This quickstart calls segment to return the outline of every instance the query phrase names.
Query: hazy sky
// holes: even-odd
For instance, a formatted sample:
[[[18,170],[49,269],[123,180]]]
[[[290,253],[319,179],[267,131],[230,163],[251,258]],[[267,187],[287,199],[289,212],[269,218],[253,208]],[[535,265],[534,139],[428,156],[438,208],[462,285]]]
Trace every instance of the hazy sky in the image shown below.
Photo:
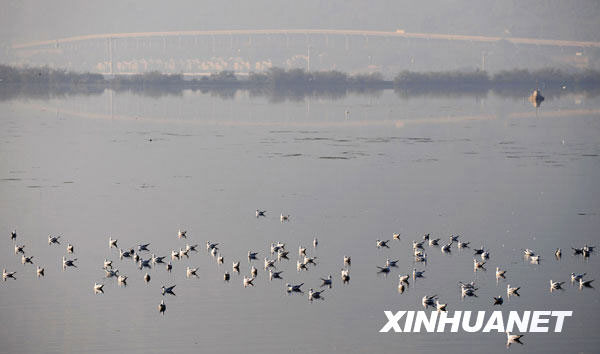
[[[513,0],[497,1],[485,0],[469,1],[465,0],[425,1],[384,0],[378,1],[336,0],[329,1],[317,0],[239,0],[209,1],[187,0],[172,1],[156,0],[114,0],[92,1],[60,0],[2,0],[2,10],[0,14],[0,41],[4,44],[21,41],[49,39],[82,34],[114,32],[208,29],[277,28],[330,28],[392,30],[399,28],[412,32],[431,32],[523,36],[580,40],[600,40],[600,0],[565,1],[561,0],[535,0],[527,1]]]

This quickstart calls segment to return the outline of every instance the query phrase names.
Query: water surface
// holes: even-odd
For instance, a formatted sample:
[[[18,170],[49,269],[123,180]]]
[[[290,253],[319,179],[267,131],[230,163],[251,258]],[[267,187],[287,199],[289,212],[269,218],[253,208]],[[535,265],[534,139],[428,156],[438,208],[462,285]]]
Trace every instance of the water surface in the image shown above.
[[[506,301],[501,310],[574,310],[561,334],[526,334],[523,346],[510,346],[512,352],[594,352],[600,343],[598,336],[600,303],[597,290],[566,286],[564,291],[549,293],[549,279],[566,281],[571,271],[598,277],[598,257],[571,256],[570,246],[597,245],[600,226],[600,139],[600,101],[571,93],[544,102],[538,110],[524,99],[495,96],[400,97],[389,90],[374,96],[352,95],[336,99],[314,97],[276,102],[242,93],[230,98],[187,92],[181,96],[147,96],[106,91],[103,95],[5,101],[0,106],[0,230],[0,264],[9,270],[17,270],[17,280],[0,283],[0,353],[57,352],[310,352],[374,352],[473,353],[506,351],[504,334],[378,334],[385,321],[384,310],[420,310],[422,296],[436,294],[452,310],[492,310],[491,297],[505,293],[506,283],[522,287],[521,297]],[[152,251],[164,257],[187,243],[177,239],[177,229],[188,229],[189,243],[200,243],[200,251],[175,264],[171,275],[162,266],[149,270],[152,281],[144,285],[142,272],[129,260],[119,261],[117,250],[108,248],[108,237],[118,238],[122,248],[149,242]],[[472,272],[473,251],[456,249],[449,255],[427,246],[428,264],[413,264],[411,242],[426,233],[445,241],[451,233],[492,251],[486,272]],[[291,260],[276,263],[285,280],[269,280],[261,265],[271,242],[285,241]],[[308,302],[307,294],[285,294],[285,283],[304,283],[305,291],[320,284],[319,277],[334,276],[334,288],[325,290],[325,301]],[[32,265],[22,266],[8,235],[14,227],[36,263],[46,266],[46,277],[37,279]],[[426,269],[426,278],[413,283],[403,295],[397,292],[397,274],[410,272],[413,268]],[[130,277],[127,288],[103,277],[102,260],[111,258],[122,273]],[[251,268],[245,256],[249,249],[261,252],[253,263],[260,271],[254,287],[243,289],[242,278]],[[296,273],[297,248],[302,244],[319,264],[306,272]],[[62,271],[61,260],[68,242],[74,243],[79,268]],[[177,284],[176,297],[166,296],[167,312],[162,317],[157,310],[161,285]],[[480,287],[477,298],[461,299],[457,282],[475,280]],[[351,282],[343,286],[338,277],[344,255],[352,255]],[[206,240],[217,242],[226,261],[220,267],[204,249]],[[523,260],[521,248],[533,248],[543,256],[539,265]],[[388,258],[401,260],[387,277],[375,272]],[[241,274],[233,274],[229,284],[222,279],[234,259],[242,261]],[[390,239],[395,231],[403,235],[387,249],[376,249],[375,239]],[[493,272],[497,265],[507,269],[507,279],[497,283]],[[186,266],[200,267],[198,280],[185,278]],[[62,235],[60,247],[47,245],[48,234]],[[105,294],[93,295],[93,282],[105,282]],[[256,219],[254,209],[267,209],[267,217]],[[555,247],[564,249],[561,260],[552,258]],[[280,223],[279,213],[291,214],[290,222]],[[315,235],[320,241],[318,248],[311,247]]]

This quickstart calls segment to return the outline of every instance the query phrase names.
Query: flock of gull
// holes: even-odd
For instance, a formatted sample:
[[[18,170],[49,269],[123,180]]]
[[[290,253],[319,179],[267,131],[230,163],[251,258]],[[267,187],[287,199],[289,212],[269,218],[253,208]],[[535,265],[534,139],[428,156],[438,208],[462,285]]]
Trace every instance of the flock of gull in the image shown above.
[[[459,240],[460,235],[449,235],[448,243],[440,244],[442,238],[433,238],[429,233],[424,235],[421,241],[412,240],[412,248],[415,263],[427,263],[428,256],[425,251],[425,244],[431,248],[438,246],[442,253],[450,253],[453,247],[464,250],[470,248],[470,242]],[[490,258],[490,250],[482,247],[470,249],[473,253],[473,272],[485,271]],[[440,303],[438,295],[423,295],[422,304],[425,308],[433,307],[439,312],[447,312],[448,303]],[[461,298],[470,297],[477,297],[478,286],[472,281],[467,283],[459,282]],[[584,279],[587,273],[577,274],[571,272],[570,277],[570,282],[578,284],[580,291],[584,288],[592,288],[593,279]],[[527,248],[522,250],[524,258],[533,264],[539,264],[542,257],[534,250]],[[596,247],[586,245],[580,248],[571,247],[574,255],[579,255],[585,258],[589,257]],[[411,274],[399,274],[398,292],[403,293],[409,285]],[[378,272],[387,274],[391,272],[391,268],[396,267],[397,260],[386,259],[386,266],[377,266]],[[517,287],[506,284],[506,297],[519,296],[521,287]],[[524,335],[517,335],[507,332],[507,346],[516,343],[523,344],[520,340]],[[556,281],[549,279],[549,291],[561,290],[566,281]],[[496,282],[507,277],[507,271],[496,265],[495,274]],[[425,270],[412,269],[412,280],[416,281],[420,278],[424,278]],[[376,240],[376,248],[389,248],[390,240]],[[492,305],[503,305],[504,298],[500,295],[491,299]],[[558,247],[554,252],[554,256],[558,261],[562,256],[562,250]],[[400,233],[393,233],[393,240],[400,240]]]
[[[108,245],[109,249],[118,251],[118,260],[131,259],[141,271],[162,266],[170,274],[173,270],[173,263],[198,252],[198,245],[186,243],[184,247],[170,250],[170,256],[158,256],[150,251],[150,243],[141,243],[134,247],[125,249],[119,248],[118,241],[109,236]],[[412,240],[413,263],[426,265],[429,256],[425,250],[425,245],[432,249],[437,246],[442,253],[450,253],[454,247],[465,251],[469,250],[473,252],[473,272],[485,271],[490,259],[490,250],[483,247],[471,249],[470,242],[464,241],[460,235],[450,235],[447,243],[440,238],[434,238],[429,234],[425,234],[420,241]],[[259,251],[249,250],[247,256],[250,265],[249,274],[242,276],[242,287],[252,287],[259,271],[253,263],[263,258],[263,271],[268,272],[269,280],[283,279],[283,271],[277,270],[276,263],[289,260],[290,252],[282,242],[272,242],[267,252],[270,256],[261,257]],[[36,277],[45,277],[44,267],[34,263],[35,257],[26,252],[26,245],[17,243],[17,230],[10,232],[11,239],[14,243],[14,254],[20,256],[22,265],[35,265]],[[114,277],[119,285],[126,285],[129,277],[121,273],[112,260],[104,259],[102,266],[105,282]],[[412,274],[398,274],[398,292],[402,294],[409,286],[412,277],[413,283],[425,277],[426,269],[412,268]],[[306,247],[298,246],[297,272],[305,271],[317,265],[317,257],[309,255]],[[308,301],[323,299],[324,288],[332,288],[333,278],[330,274],[320,278],[321,283],[308,290]],[[426,309],[432,307],[439,312],[447,311],[448,303],[441,303],[438,295],[423,295],[422,304]],[[206,250],[220,266],[225,263],[219,243],[206,241]],[[68,243],[66,249],[67,255],[62,257],[62,269],[77,268],[77,258],[69,258],[75,251],[74,244]],[[477,297],[478,286],[472,282],[458,282],[461,297]],[[578,284],[580,290],[584,288],[591,288],[594,280],[586,278],[586,273],[579,274],[571,273],[569,282]],[[166,295],[175,295],[175,285],[168,284],[161,287],[162,298],[158,306],[158,312],[164,315],[167,308],[165,301]],[[344,255],[340,275],[341,283],[348,283],[350,279],[351,256]],[[400,241],[401,233],[394,233],[392,240],[376,240],[376,248],[381,249],[389,249],[391,244]],[[535,251],[528,248],[523,250],[523,257],[533,264],[538,264],[543,258]],[[377,266],[377,273],[389,274],[399,261],[386,258],[385,265]],[[585,245],[580,248],[572,248],[573,254],[588,258],[594,251],[596,247]],[[284,290],[290,293],[304,293],[304,283],[294,284],[287,283]],[[506,284],[506,297],[520,296],[521,287]],[[549,279],[550,291],[561,290],[566,281],[557,281]],[[506,279],[508,271],[496,265],[495,274],[496,280]],[[507,334],[507,345],[521,342],[522,335]],[[48,246],[56,246],[61,244],[61,236],[48,236]],[[192,268],[188,266],[185,270],[187,278],[198,277],[199,268]],[[96,281],[93,285],[94,294],[104,294],[104,283]],[[8,271],[4,268],[2,274],[3,280],[16,279],[16,271]],[[503,304],[504,298],[500,295],[489,300],[494,306]],[[232,273],[240,273],[240,260],[232,261]],[[179,230],[176,238],[188,241],[187,231]],[[266,217],[266,210],[256,209],[256,218]],[[284,223],[290,221],[290,215],[280,214],[280,222]],[[231,279],[231,272],[225,271],[222,279],[228,283]],[[562,249],[555,249],[554,258],[561,259]],[[151,280],[151,276],[147,271],[142,278],[148,284]],[[319,242],[315,236],[312,248],[317,249]]]

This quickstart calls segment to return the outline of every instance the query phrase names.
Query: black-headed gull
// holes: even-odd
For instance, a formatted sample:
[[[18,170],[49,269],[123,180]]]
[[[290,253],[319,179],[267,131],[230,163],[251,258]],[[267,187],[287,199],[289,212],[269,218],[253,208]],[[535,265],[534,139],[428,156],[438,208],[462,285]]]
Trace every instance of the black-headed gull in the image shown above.
[[[441,247],[441,251],[442,253],[446,253],[451,252],[451,250],[452,242],[451,242],[447,244],[446,244]]]
[[[444,304],[440,303],[436,298],[436,306],[437,312],[446,312],[447,310],[447,304]]]
[[[305,263],[300,261],[299,259],[297,262],[297,271],[300,272],[302,270],[308,270],[306,265]]]
[[[15,280],[16,280],[15,276],[16,272],[7,272],[6,269],[3,269],[3,273],[2,276],[4,281],[6,281],[6,279],[11,278]]]
[[[498,267],[496,267],[496,278],[505,278],[505,276],[506,270],[502,270]]]
[[[119,249],[119,255],[120,259],[127,258],[133,257],[129,250],[122,250],[120,247]]]
[[[430,246],[434,246],[439,245],[440,238],[435,238],[437,239],[429,239],[429,242],[428,242]]]
[[[16,254],[20,253],[25,254],[24,247],[25,249],[25,245],[18,246],[20,245],[15,244],[14,249],[14,253]]]
[[[507,347],[514,343],[518,343],[522,345],[523,343],[519,340],[524,336],[522,335],[511,335],[510,332],[506,331],[507,337]]]
[[[397,240],[401,240],[400,239],[401,234],[399,233],[393,233],[393,239]]]
[[[159,313],[163,314],[163,316],[166,310],[166,305],[164,301],[164,299],[162,299],[160,304],[158,306]]]
[[[35,257],[34,256],[30,256],[28,257],[23,254],[21,259],[22,263],[23,264],[24,264],[28,263],[33,265],[33,261],[31,260]]]
[[[485,268],[484,266],[486,262],[483,261],[479,262],[475,259],[473,260],[474,270],[474,271],[478,271],[476,270],[481,269],[485,270]]]
[[[73,245],[69,243],[67,246],[67,253],[74,253],[74,247]]]
[[[381,273],[389,273],[390,271],[390,267],[386,266],[387,267],[375,266],[378,268],[378,272]]]
[[[590,287],[592,287],[591,283],[595,280],[588,280],[584,281],[584,280],[580,278],[579,281],[579,285],[580,289],[584,287],[592,288]]]
[[[499,297],[493,297],[493,305],[501,305],[503,304],[503,300],[502,296],[497,296]]]
[[[571,282],[573,282],[577,281],[577,282],[581,279],[587,274],[585,273],[584,273],[576,275],[576,274],[572,272],[571,275]]]
[[[147,268],[151,268],[151,263],[152,259],[150,258],[146,260],[140,258],[139,263],[139,269]]]
[[[318,258],[316,257],[312,257],[304,256],[303,263],[306,265],[311,264],[316,265],[315,260]]]
[[[188,231],[184,230],[179,229],[178,232],[178,238],[187,238],[187,232]]]
[[[332,276],[330,275],[329,274],[328,278],[320,278],[320,279],[322,282],[321,286],[329,286],[331,289],[332,283]]]
[[[138,244],[138,250],[139,252],[144,251],[149,251],[148,248],[148,247],[150,244],[151,243],[148,243],[144,244]]]
[[[310,301],[312,301],[315,299],[324,299],[321,294],[326,290],[316,291],[311,288],[308,295]]]
[[[301,246],[299,246],[299,253],[298,251],[299,257],[302,257],[306,255],[306,248],[305,248]]]
[[[256,267],[252,266],[251,269],[251,275],[254,279],[257,275],[257,273],[258,271]]]
[[[274,243],[271,243],[270,249],[270,253],[273,254],[279,251],[280,249],[280,247]]]
[[[523,250],[525,256],[528,257],[535,255],[535,252],[533,250],[526,248],[528,249]]]
[[[192,251],[197,252],[197,250],[198,244],[190,245],[186,243],[186,250],[188,251]]]
[[[256,209],[256,216],[257,218],[261,216],[265,217],[266,216],[265,213],[266,215],[266,210],[264,210]]]
[[[207,251],[209,251],[215,248],[218,248],[219,243],[211,243],[210,241],[206,241],[206,247]]]
[[[313,246],[315,249],[318,245],[318,239],[315,237],[313,241]]]
[[[386,260],[386,266],[389,267],[397,267],[397,264],[399,260],[390,260],[389,258],[387,259]]]
[[[415,280],[417,278],[423,278],[424,276],[425,270],[419,271],[415,270],[417,269],[415,267],[413,270],[413,280]]]
[[[521,287],[510,287],[510,284],[507,284],[507,296],[511,297],[509,296],[513,295],[520,296],[520,294],[518,292],[520,288]]]
[[[243,284],[244,288],[250,286],[254,286],[254,284],[253,282],[255,278],[253,277],[247,278],[249,277],[244,276],[243,280]]]
[[[188,277],[194,276],[198,277],[197,273],[198,269],[198,267],[194,268],[187,267],[186,270],[186,277],[190,278]]]
[[[427,259],[426,255],[420,253],[414,256],[414,262],[418,262],[427,263]]]
[[[304,283],[299,284],[295,285],[294,285],[287,283],[286,286],[287,291],[290,292],[302,292],[301,288]]]
[[[390,240],[378,240],[380,239],[376,240],[376,247],[379,248],[389,248],[388,244]]]
[[[288,257],[289,251],[286,251],[282,249],[280,249],[277,254],[278,261],[279,260],[284,259],[288,259]]]
[[[238,261],[236,262],[232,262],[232,267],[234,272],[238,272],[239,274],[240,262]]]
[[[426,308],[430,306],[434,306],[436,300],[438,296],[437,295],[433,295],[431,296],[425,295],[422,299],[422,305]]]
[[[290,220],[290,216],[289,214],[287,215],[280,214],[280,220],[281,222],[285,222]]]
[[[114,269],[105,268],[105,276],[106,278],[117,277],[118,275],[119,270],[118,269],[112,270]]]
[[[150,282],[151,278],[149,274],[147,273],[146,272],[143,278],[146,283]]]
[[[151,255],[151,260],[153,264],[164,263],[164,258],[166,258],[166,256],[157,256],[154,254]]]
[[[126,286],[127,284],[127,282],[128,276],[124,275],[119,275],[117,279],[118,283],[118,284]]]
[[[264,269],[271,268],[271,267],[274,268],[275,266],[275,260],[270,260],[265,257],[264,260]]]
[[[174,295],[175,295],[174,291],[173,291],[176,286],[176,285],[171,286],[169,287],[165,287],[164,284],[161,288],[161,292],[163,296],[167,294]]]
[[[550,289],[551,291],[554,290],[562,289],[562,284],[563,286],[564,282],[556,281],[556,282],[551,279],[550,282]]]
[[[112,239],[112,237],[109,237],[109,248],[116,247],[114,248],[118,248],[117,242],[119,241],[116,239]]]
[[[398,285],[398,291],[401,295],[405,290],[406,286],[405,287],[405,283],[400,282]]]
[[[462,287],[461,288],[461,296],[462,298],[467,297],[477,297],[476,292],[475,294],[476,288]]]
[[[11,240],[15,241],[17,237],[17,233],[15,229],[14,231],[11,232]]]
[[[423,242],[418,242],[414,240],[413,241],[413,249],[423,249]]]
[[[281,277],[281,273],[282,275],[283,271],[274,271],[270,269],[269,270],[269,279],[272,280],[273,278],[282,279]]]
[[[73,260],[67,259],[63,256],[62,259],[63,268],[70,267],[77,267],[74,262],[78,260],[76,259],[71,259]]]
[[[349,282],[350,280],[349,270],[347,269],[341,269],[341,275],[342,281],[344,284]]]
[[[39,266],[37,266],[36,273],[38,277],[44,276],[44,268]]]
[[[104,292],[103,289],[104,284],[102,284],[94,283],[94,285],[93,289],[95,294],[102,293]]]
[[[478,249],[474,249],[473,252],[474,250],[474,255],[481,255],[485,250],[483,246],[482,247]]]
[[[48,236],[48,243],[49,245],[54,244],[60,244],[60,242],[59,240],[61,236],[50,236],[52,235]]]
[[[344,265],[351,265],[351,257],[349,256],[344,255],[343,261]]]
[[[470,242],[460,242],[460,240],[457,244],[458,249],[469,248],[469,246]]]

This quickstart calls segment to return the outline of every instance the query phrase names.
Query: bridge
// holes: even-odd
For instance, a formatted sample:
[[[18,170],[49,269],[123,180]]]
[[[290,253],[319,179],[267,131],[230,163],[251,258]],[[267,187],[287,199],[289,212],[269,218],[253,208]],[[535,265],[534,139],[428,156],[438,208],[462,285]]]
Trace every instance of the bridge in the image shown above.
[[[302,67],[311,70],[378,71],[389,75],[402,69],[421,70],[432,70],[436,68],[476,67],[486,70],[486,65],[497,70],[514,67],[537,67],[561,65],[565,62],[583,68],[596,65],[600,52],[600,42],[501,36],[489,36],[407,32],[403,30],[387,31],[326,29],[245,29],[234,30],[159,31],[92,34],[12,44],[10,53],[15,61],[34,66],[50,64],[66,66],[72,70],[97,72],[112,75],[123,75],[151,71],[156,71],[196,75],[231,70],[240,73],[259,72],[273,66],[288,68]]]
[[[492,43],[501,41],[505,41],[515,44],[568,47],[591,48],[600,48],[600,42],[545,39],[517,37],[506,37],[448,34],[420,33],[411,33],[399,30],[395,32],[383,31],[355,30],[313,29],[263,29],[261,30],[222,30],[200,31],[180,31],[146,32],[112,33],[75,36],[56,39],[12,44],[12,48],[16,50],[54,45],[91,40],[102,40],[125,39],[159,37],[198,36],[270,35],[329,35],[398,38],[415,39],[461,41]]]

